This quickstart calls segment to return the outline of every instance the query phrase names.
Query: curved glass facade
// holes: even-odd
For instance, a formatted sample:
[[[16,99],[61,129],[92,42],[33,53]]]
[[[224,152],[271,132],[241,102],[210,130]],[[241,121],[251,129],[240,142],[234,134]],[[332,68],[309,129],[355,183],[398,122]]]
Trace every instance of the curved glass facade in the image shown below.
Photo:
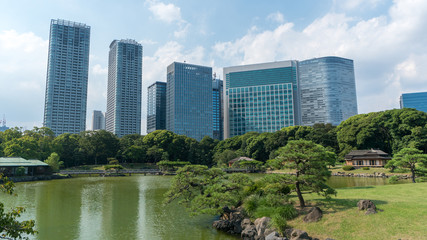
[[[354,71],[353,60],[337,57],[322,57],[299,62],[299,88],[301,99],[301,113],[302,125],[313,125],[316,123],[330,123],[333,125],[338,125],[348,118],[357,114],[357,106]]]

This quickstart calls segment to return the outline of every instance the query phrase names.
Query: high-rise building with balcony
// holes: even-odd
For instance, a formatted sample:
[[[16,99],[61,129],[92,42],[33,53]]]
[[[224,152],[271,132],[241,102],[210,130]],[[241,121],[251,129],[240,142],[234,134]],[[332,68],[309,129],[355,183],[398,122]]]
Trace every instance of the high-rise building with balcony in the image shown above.
[[[212,68],[208,67],[184,63],[175,62],[167,67],[167,80],[166,129],[178,134],[185,135],[200,141],[205,136],[213,137],[212,98]]]
[[[95,110],[93,111],[92,120],[92,130],[100,130],[105,129],[105,118],[104,113],[101,112],[103,111]]]
[[[156,131],[154,130],[159,130],[166,129],[166,90],[167,82],[156,82],[148,87],[147,116],[147,134]]]
[[[414,93],[405,93],[401,95],[400,100],[400,108],[414,108],[420,111],[422,111],[427,112],[427,92],[418,92]]]
[[[302,125],[312,126],[316,123],[330,123],[333,125],[338,125],[344,120],[352,116],[357,115],[357,103],[355,83],[355,78],[353,60],[337,57],[323,57],[306,60],[299,62],[299,85]]]
[[[79,133],[85,130],[86,118],[88,77],[90,38],[90,27],[85,24],[63,20],[56,20],[52,19],[50,27],[49,46],[46,88],[44,115],[43,125],[50,128],[57,136],[63,133]]]
[[[213,138],[219,140],[223,140],[223,81],[214,77],[213,81],[212,82],[212,92],[213,122]]]
[[[275,62],[229,67],[224,68],[225,83],[224,116],[224,138],[227,138],[244,134],[251,131],[262,132],[274,132],[286,127],[300,124],[299,104],[297,66],[297,61],[282,61]]]
[[[109,57],[108,76],[107,106],[106,117],[106,130],[115,134],[119,137],[130,134],[141,134],[141,112],[142,78],[142,60],[143,50],[142,45],[134,40],[127,39],[125,40],[114,40],[110,45]]]

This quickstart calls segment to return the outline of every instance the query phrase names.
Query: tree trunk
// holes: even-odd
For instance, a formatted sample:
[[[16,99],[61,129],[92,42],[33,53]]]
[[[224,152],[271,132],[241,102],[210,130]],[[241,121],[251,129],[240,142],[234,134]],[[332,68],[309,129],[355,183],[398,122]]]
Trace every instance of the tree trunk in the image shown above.
[[[413,167],[411,166],[412,180],[413,183],[416,183],[415,178],[415,166]]]
[[[303,208],[305,207],[305,203],[303,198],[302,195],[300,187],[300,183],[297,181],[295,185],[296,186],[296,190],[298,198],[300,203],[300,207]]]

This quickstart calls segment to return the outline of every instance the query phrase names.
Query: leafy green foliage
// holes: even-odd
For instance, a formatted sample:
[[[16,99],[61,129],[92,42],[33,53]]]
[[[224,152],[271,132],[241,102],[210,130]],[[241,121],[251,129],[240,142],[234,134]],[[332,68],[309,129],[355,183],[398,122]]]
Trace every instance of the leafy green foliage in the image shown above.
[[[15,175],[18,176],[24,176],[26,171],[25,167],[21,167],[23,166],[19,167],[15,170]]]
[[[24,237],[23,234],[33,235],[38,232],[34,229],[35,224],[34,220],[21,221],[17,220],[20,219],[21,215],[25,210],[23,207],[18,207],[14,209],[13,208],[10,212],[6,212],[4,208],[4,204],[0,202],[0,238],[13,239],[29,239],[28,237]],[[8,194],[12,195],[14,190],[14,184],[6,177],[0,174],[0,188],[2,192]]]
[[[388,179],[388,183],[392,184],[396,184],[398,182],[399,178],[398,176],[392,176]]]
[[[427,166],[427,154],[422,154],[422,151],[414,148],[404,148],[398,152],[394,157],[395,162],[394,165],[401,168],[406,168],[410,169],[412,176],[412,180],[415,184],[415,178],[417,174],[424,174],[423,167]]]
[[[380,149],[388,153],[395,154],[401,149],[408,146],[421,149],[425,154],[427,151],[427,113],[411,109],[406,108],[404,109],[396,109],[379,112],[374,112],[366,114],[361,114],[351,117],[340,124],[337,128],[337,137],[341,153],[339,154],[343,156],[354,149],[369,149],[371,148]]]
[[[362,167],[363,170],[369,170],[371,168],[367,167]]]
[[[182,167],[186,165],[190,165],[191,164],[190,162],[176,161],[170,161],[164,160],[159,162],[155,165],[159,166],[162,171],[175,171],[177,168]]]
[[[341,168],[345,171],[350,171],[355,169],[354,166],[349,165],[345,165]]]
[[[290,180],[295,184],[295,190],[298,196],[301,208],[306,206],[302,195],[303,188],[307,189],[327,197],[331,194],[336,194],[335,190],[326,185],[326,181],[330,177],[331,173],[327,167],[329,159],[331,156],[325,148],[310,141],[302,140],[295,140],[293,141],[289,141],[287,145],[279,150],[280,154],[275,161],[281,164],[286,168],[295,170],[295,175],[290,176]]]
[[[187,208],[193,215],[200,214],[210,214],[214,215],[221,214],[223,206],[238,206],[245,196],[243,189],[252,184],[252,180],[247,175],[241,174],[225,174],[221,169],[215,168],[208,169],[208,166],[198,165],[188,165],[181,168],[177,171],[177,175],[173,178],[170,189],[166,194],[166,202],[177,200]]]
[[[43,162],[47,163],[50,166],[53,172],[58,172],[60,168],[61,167],[63,166],[63,162],[58,160],[60,160],[60,159],[59,155],[57,153],[53,152],[48,158],[48,159]]]

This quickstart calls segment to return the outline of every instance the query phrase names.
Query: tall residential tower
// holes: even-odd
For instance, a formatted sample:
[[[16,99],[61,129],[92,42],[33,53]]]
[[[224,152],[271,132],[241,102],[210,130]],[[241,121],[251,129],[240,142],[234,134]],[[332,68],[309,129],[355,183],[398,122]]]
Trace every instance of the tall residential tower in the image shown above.
[[[174,133],[188,136],[199,141],[205,136],[213,137],[212,102],[212,68],[203,66],[175,62],[167,67],[167,83],[166,128]]]
[[[110,45],[109,57],[108,78],[107,106],[106,117],[106,130],[115,134],[119,137],[130,134],[141,134],[141,105],[142,83],[142,56],[143,52],[142,45],[133,40],[125,39],[127,40],[114,40]]]
[[[57,135],[64,133],[79,133],[85,130],[87,99],[88,73],[89,61],[90,35],[90,27],[85,24],[63,20],[53,20],[52,18],[50,27],[49,46],[46,88],[45,104],[43,125],[50,128]]]

